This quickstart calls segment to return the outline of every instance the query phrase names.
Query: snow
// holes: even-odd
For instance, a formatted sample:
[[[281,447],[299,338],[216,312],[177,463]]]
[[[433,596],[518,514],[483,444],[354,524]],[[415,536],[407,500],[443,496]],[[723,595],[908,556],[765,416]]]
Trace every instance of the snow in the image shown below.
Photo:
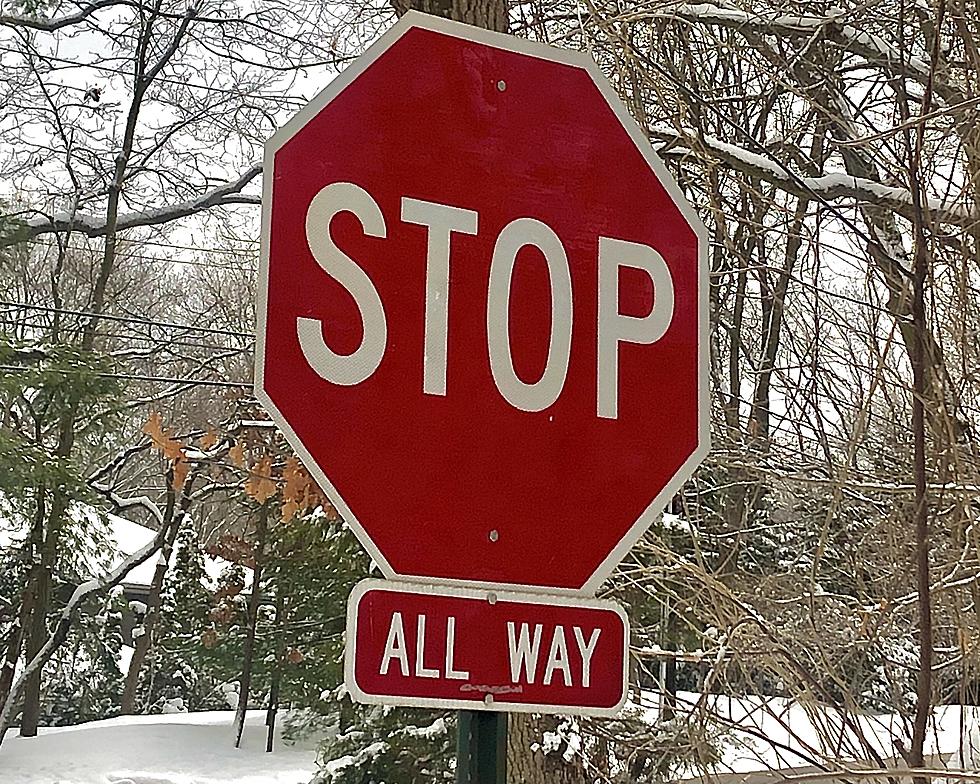
[[[135,554],[151,542],[156,535],[155,531],[114,514],[101,512],[88,505],[77,504],[70,513],[78,519],[86,517],[94,521],[101,518],[107,521],[118,552],[111,563],[110,572],[115,571],[129,557]],[[11,547],[20,546],[25,536],[24,522],[18,518],[0,496],[0,547]],[[148,558],[130,571],[122,581],[127,585],[150,586],[157,564],[161,556]],[[227,560],[210,556],[204,553],[204,569],[212,584],[216,582],[223,570],[230,565]],[[246,588],[251,584],[251,569],[245,566]],[[102,574],[103,570],[93,563],[93,572]],[[81,587],[87,590],[93,586],[92,580]],[[171,566],[176,556],[176,549],[171,558]]]
[[[68,727],[42,729],[37,738],[21,738],[11,735],[0,747],[0,784],[233,784],[306,784],[317,770],[314,741],[289,746],[277,739],[273,753],[265,753],[265,711],[249,711],[241,749],[234,749],[233,711],[207,712],[123,717]]]
[[[306,784],[317,772],[315,740],[287,746],[278,737],[272,754],[265,753],[264,711],[249,711],[242,749],[233,748],[233,711],[187,713],[176,700],[164,715],[122,717],[75,726],[41,729],[38,738],[22,739],[12,734],[0,747],[0,784],[278,784]],[[708,775],[720,782],[747,781],[746,774],[768,771],[804,773],[812,769],[814,760],[835,760],[860,767],[869,749],[896,764],[894,738],[904,737],[903,721],[898,716],[851,713],[845,718],[830,707],[765,697],[706,695],[682,692],[677,695],[681,705],[705,713],[721,746],[721,761],[707,770],[678,771],[678,781],[696,784]],[[980,735],[980,707],[940,706],[936,711],[926,750],[930,767],[947,765],[976,769]],[[350,767],[360,765],[385,751],[385,741],[377,739],[354,753],[326,762],[323,771],[335,775]],[[543,737],[543,748],[557,751],[567,743],[566,757],[582,744],[575,725]],[[656,718],[655,693],[643,692],[643,705],[629,708],[651,721]],[[445,731],[441,718],[428,727],[405,727],[405,731],[422,739]]]
[[[136,552],[152,540],[157,532],[115,515],[107,515],[119,554],[118,563],[128,555]],[[130,571],[124,581],[128,585],[137,585],[150,586],[159,558],[150,558]],[[229,561],[204,554],[204,563],[205,571],[212,583],[216,581],[224,569],[229,565]],[[251,569],[245,568],[246,576],[246,585],[250,584]],[[176,549],[170,561],[172,565],[176,556]]]
[[[803,772],[813,766],[815,760],[872,764],[869,751],[901,768],[894,739],[907,737],[907,721],[897,714],[843,713],[827,705],[804,703],[777,697],[708,695],[679,691],[676,699],[683,710],[701,711],[712,724],[712,733],[721,742],[720,761],[709,769],[710,775],[743,774],[777,770]],[[980,706],[945,705],[936,707],[926,742],[927,766],[957,766],[957,758],[966,758],[969,764],[975,762],[975,749],[980,741]],[[653,722],[658,714],[659,694],[644,691],[642,695],[642,706],[630,705],[648,721]],[[701,780],[705,771],[691,769],[686,773],[692,781]]]
[[[190,216],[212,207],[224,204],[259,204],[261,196],[241,193],[242,189],[262,172],[261,161],[250,165],[238,178],[217,186],[195,198],[163,207],[122,214],[117,221],[118,231],[136,227],[158,225],[182,217]],[[105,219],[78,212],[72,213],[62,211],[49,215],[39,215],[25,221],[29,237],[56,230],[63,230],[70,227],[91,237],[104,235],[106,231]]]
[[[842,172],[833,172],[818,176],[804,176],[792,173],[774,158],[754,152],[714,137],[698,133],[692,129],[678,130],[672,126],[664,124],[653,124],[648,129],[650,134],[669,143],[674,153],[689,150],[685,145],[688,139],[696,139],[703,148],[711,151],[721,159],[751,170],[773,183],[797,186],[805,191],[817,194],[826,199],[853,198],[892,206],[898,209],[911,207],[913,203],[910,191],[904,187],[890,186],[874,180],[852,176]],[[944,219],[955,223],[971,219],[971,210],[962,206],[956,198],[941,199],[926,199],[924,203],[927,208]]]
[[[346,755],[327,762],[324,767],[324,773],[335,776],[348,768],[362,766],[374,758],[384,753],[387,748],[387,744],[381,741],[375,741],[353,755]]]
[[[854,52],[870,59],[891,63],[903,62],[919,78],[928,78],[930,71],[928,63],[917,56],[905,56],[881,37],[846,23],[845,19],[847,14],[846,10],[830,8],[825,15],[779,14],[755,14],[733,8],[725,8],[712,3],[701,3],[687,4],[670,5],[657,15],[666,16],[679,16],[706,23],[722,25],[734,28],[749,28],[755,32],[792,33],[807,35],[821,30],[836,31],[833,35]]]
[[[662,514],[662,527],[666,530],[689,534],[693,536],[697,533],[689,522],[678,515],[666,512]]]

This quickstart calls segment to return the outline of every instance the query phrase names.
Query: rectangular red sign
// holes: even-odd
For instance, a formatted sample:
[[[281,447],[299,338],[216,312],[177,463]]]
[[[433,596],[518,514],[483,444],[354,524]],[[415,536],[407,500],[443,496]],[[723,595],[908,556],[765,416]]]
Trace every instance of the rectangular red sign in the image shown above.
[[[355,700],[362,702],[425,707],[612,715],[618,712],[626,700],[629,632],[626,614],[614,603],[595,600],[378,580],[365,580],[354,589],[348,605],[345,684]]]

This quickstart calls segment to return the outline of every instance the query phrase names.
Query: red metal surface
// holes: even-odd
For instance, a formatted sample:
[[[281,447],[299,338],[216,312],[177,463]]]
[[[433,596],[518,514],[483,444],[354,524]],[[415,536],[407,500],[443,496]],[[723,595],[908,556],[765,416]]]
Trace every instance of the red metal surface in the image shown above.
[[[356,699],[362,701],[453,708],[538,711],[550,710],[597,714],[616,713],[625,700],[628,632],[624,614],[613,605],[596,601],[551,599],[499,593],[491,605],[486,591],[421,586],[373,580],[360,584],[352,596],[348,620],[347,661],[347,686]],[[419,617],[423,617],[422,660],[419,656]],[[521,657],[521,635],[528,642]],[[453,631],[447,641],[450,617]]]
[[[267,249],[263,392],[296,445],[329,479],[334,500],[353,514],[353,524],[388,574],[543,588],[582,590],[699,445],[699,291],[699,240],[585,69],[412,27],[275,153]],[[496,387],[488,360],[487,297],[490,261],[497,236],[506,224],[519,217],[533,217],[554,229],[567,254],[574,303],[570,361],[562,392],[552,406],[531,414],[511,406]],[[352,353],[362,342],[361,317],[352,295],[315,262],[305,235],[305,218],[314,195],[333,182],[353,182],[374,197],[385,219],[386,237],[370,237],[351,213],[339,213],[329,227],[333,241],[368,274],[384,306],[388,333],[384,357],[371,377],[350,387],[328,383],[311,369],[298,346],[296,321],[299,316],[323,321],[323,340],[337,353]],[[619,418],[597,417],[597,246],[600,235],[651,246],[667,260],[675,289],[674,315],[665,336],[652,345],[622,344],[619,351]],[[403,196],[476,210],[479,233],[452,235],[445,396],[422,393],[427,229],[400,220]],[[526,247],[516,258],[509,318],[514,368],[522,380],[532,384],[544,369],[552,313],[548,272],[541,253]],[[655,303],[651,277],[627,269],[620,276],[620,312],[643,317]]]

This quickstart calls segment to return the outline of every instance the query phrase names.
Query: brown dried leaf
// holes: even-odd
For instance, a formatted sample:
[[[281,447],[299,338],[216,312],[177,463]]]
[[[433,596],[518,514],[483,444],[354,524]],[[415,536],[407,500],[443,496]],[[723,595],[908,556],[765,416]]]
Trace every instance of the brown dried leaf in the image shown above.
[[[284,482],[282,492],[282,496],[285,502],[283,506],[283,521],[286,522],[300,512],[314,509],[325,502],[325,498],[310,474],[296,457],[288,457],[282,475]]]
[[[152,412],[141,431],[150,437],[154,448],[163,453],[168,460],[175,460],[183,456],[183,447],[180,442],[172,438],[169,432],[163,426],[162,414],[158,412]]]
[[[302,508],[300,504],[291,499],[287,499],[282,505],[281,516],[281,520],[284,524],[290,522]]]
[[[250,472],[249,477],[244,486],[245,493],[257,502],[261,504],[276,494],[277,490],[276,484],[272,477],[272,458],[265,455]]]
[[[170,460],[180,461],[184,460],[184,455],[183,448],[180,442],[173,439],[168,439],[160,447],[165,457]]]
[[[162,414],[158,412],[151,412],[147,421],[142,428],[142,432],[150,437],[155,444],[163,440],[167,437],[163,429],[162,420]]]
[[[245,462],[244,455],[244,448],[243,444],[239,442],[229,449],[228,456],[229,460],[235,465],[239,467],[244,467]]]
[[[303,508],[308,509],[314,509],[319,506],[326,507],[327,503],[324,495],[317,484],[311,480],[305,489],[302,504]]]
[[[218,634],[214,629],[208,628],[201,633],[201,641],[203,646],[208,649],[212,649],[218,643]]]
[[[217,432],[213,429],[209,429],[200,439],[200,443],[203,449],[207,450],[212,448],[217,443],[219,439]]]
[[[173,474],[173,486],[175,490],[180,491],[183,489],[190,467],[190,463],[182,455],[174,461],[172,470]]]
[[[284,481],[283,494],[283,498],[293,501],[299,501],[304,497],[306,487],[310,482],[310,478],[296,457],[288,457],[282,472],[282,477]]]

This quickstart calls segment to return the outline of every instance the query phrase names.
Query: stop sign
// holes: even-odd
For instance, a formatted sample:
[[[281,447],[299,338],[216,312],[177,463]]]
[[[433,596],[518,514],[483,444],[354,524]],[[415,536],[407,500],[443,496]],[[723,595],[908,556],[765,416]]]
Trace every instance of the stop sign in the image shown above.
[[[707,452],[707,233],[596,65],[582,55],[413,13],[407,15],[278,132],[266,145],[261,274],[257,321],[256,394],[387,576],[593,593]]]

